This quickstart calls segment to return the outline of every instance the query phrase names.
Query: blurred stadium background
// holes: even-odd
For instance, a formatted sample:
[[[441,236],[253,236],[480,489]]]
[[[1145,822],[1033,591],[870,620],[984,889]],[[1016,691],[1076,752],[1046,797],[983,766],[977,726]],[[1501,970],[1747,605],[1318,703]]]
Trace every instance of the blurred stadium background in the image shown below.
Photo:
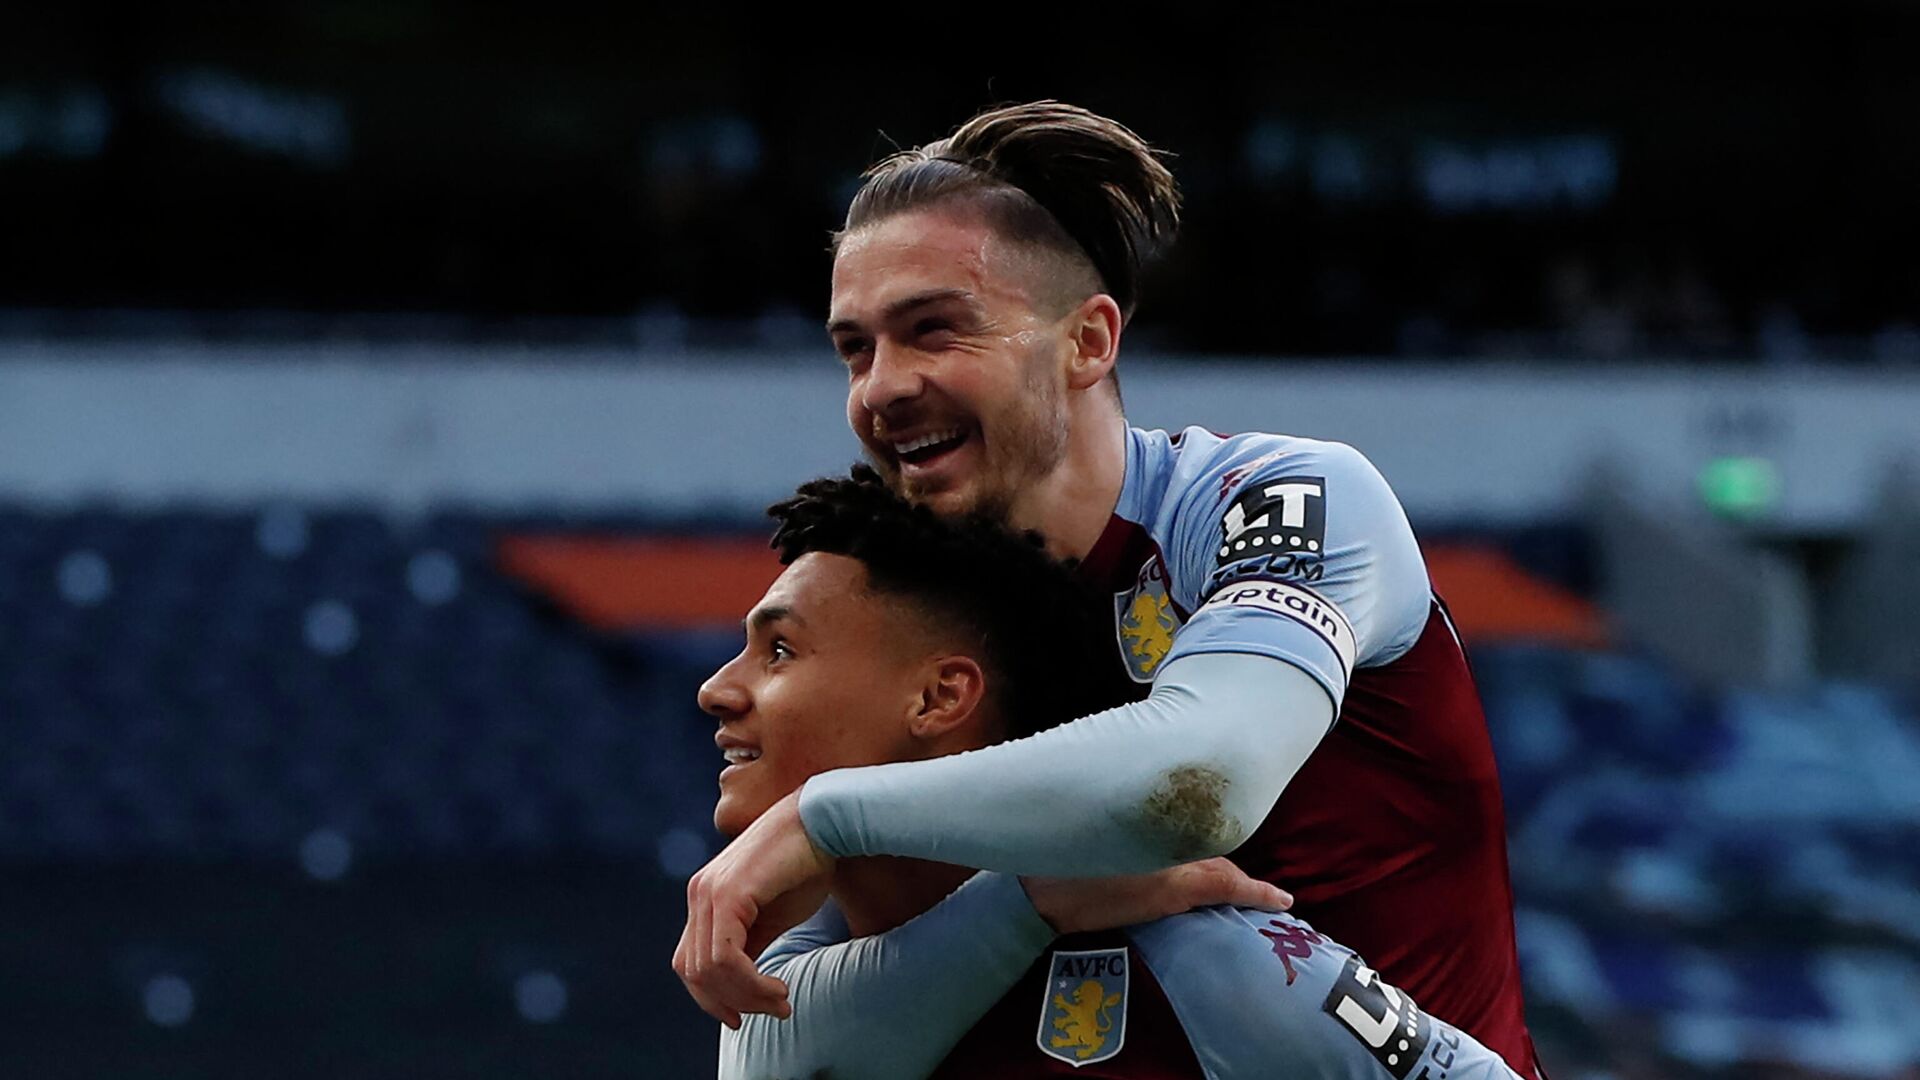
[[[1531,1020],[1556,1078],[1920,1076],[1920,198],[1920,16],[1907,4],[1818,4],[1781,14],[1596,4],[1557,14],[1236,13],[1218,23],[1097,25],[1111,15],[972,12],[919,34],[849,16],[787,31],[694,12],[522,11],[348,1],[279,6],[15,6],[0,15],[0,993],[0,1077],[711,1076],[714,1035],[667,970],[686,878],[717,846],[707,821],[717,763],[693,688],[736,647],[734,621],[774,573],[757,516],[764,503],[851,460],[838,369],[822,337],[827,239],[864,164],[996,102],[1054,95],[1115,115],[1172,152],[1190,201],[1186,239],[1152,283],[1124,365],[1133,420],[1338,437],[1368,451],[1401,493],[1472,648],[1503,763]]]

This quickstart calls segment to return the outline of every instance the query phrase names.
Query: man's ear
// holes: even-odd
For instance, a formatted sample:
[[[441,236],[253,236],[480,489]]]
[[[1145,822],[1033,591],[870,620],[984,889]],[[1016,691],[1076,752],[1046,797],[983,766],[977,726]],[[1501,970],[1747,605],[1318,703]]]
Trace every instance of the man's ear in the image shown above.
[[[1070,342],[1073,349],[1068,368],[1068,384],[1071,389],[1082,390],[1096,385],[1109,375],[1117,358],[1123,320],[1116,301],[1105,293],[1098,293],[1085,300],[1070,316]]]
[[[928,740],[941,738],[978,719],[986,691],[986,678],[980,664],[971,657],[956,654],[942,656],[930,661],[927,676],[923,686],[918,710],[910,721],[910,732],[917,738]]]

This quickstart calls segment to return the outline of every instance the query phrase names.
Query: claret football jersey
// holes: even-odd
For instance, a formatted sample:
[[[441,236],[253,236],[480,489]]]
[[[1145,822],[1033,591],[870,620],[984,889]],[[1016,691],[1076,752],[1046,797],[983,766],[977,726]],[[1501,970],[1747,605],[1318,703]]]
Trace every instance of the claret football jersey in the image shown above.
[[[1498,1052],[1524,1076],[1538,1069],[1523,1017],[1501,794],[1482,707],[1462,645],[1430,580],[1405,513],[1383,477],[1359,452],[1343,444],[1269,434],[1220,435],[1192,427],[1178,433],[1129,429],[1124,489],[1107,527],[1080,570],[1113,600],[1113,676],[1144,697],[1157,670],[1182,655],[1207,652],[1254,653],[1294,664],[1318,680],[1336,706],[1336,721],[1255,834],[1231,856],[1250,874],[1283,886],[1296,896],[1296,912],[1370,961],[1386,980]]]

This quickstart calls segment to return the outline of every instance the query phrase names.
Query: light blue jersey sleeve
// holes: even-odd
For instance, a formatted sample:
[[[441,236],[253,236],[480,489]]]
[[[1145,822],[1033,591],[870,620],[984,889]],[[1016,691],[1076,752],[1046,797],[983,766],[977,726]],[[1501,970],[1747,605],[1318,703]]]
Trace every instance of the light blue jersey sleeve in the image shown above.
[[[1398,657],[1417,640],[1430,614],[1431,591],[1422,555],[1400,503],[1378,470],[1359,452],[1346,444],[1268,435],[1228,437],[1186,468],[1165,528],[1168,542],[1163,548],[1175,602],[1192,615],[1175,634],[1166,662],[1197,653],[1242,652],[1283,660],[1310,673],[1338,705],[1357,667],[1379,665]],[[1204,433],[1188,432],[1189,444],[1204,441]]]
[[[830,771],[807,780],[798,806],[807,833],[821,849],[837,857],[890,854],[1020,874],[1083,877],[1146,872],[1231,851],[1246,840],[1270,811],[1279,794],[1327,730],[1334,712],[1320,683],[1297,666],[1254,654],[1193,655],[1162,666],[1147,699],[1051,728],[1027,738],[946,757]]]
[[[928,1075],[982,1015],[1017,982],[1056,936],[1034,910],[1017,878],[984,872],[975,876],[935,907],[891,932],[850,940],[847,925],[830,903],[810,921],[779,937],[758,959],[759,969],[788,983],[792,1016],[784,1021],[764,1014],[745,1014],[740,1030],[721,1029],[719,1080],[788,1080],[826,1076],[841,1080],[911,1080]]]
[[[1384,982],[1360,957],[1291,916],[1229,907],[1197,910],[1129,929],[1129,937],[1169,1000],[1209,1080],[1269,1080],[1274,1076],[1343,1080],[1519,1080],[1500,1056],[1459,1030],[1423,1012],[1409,996]]]

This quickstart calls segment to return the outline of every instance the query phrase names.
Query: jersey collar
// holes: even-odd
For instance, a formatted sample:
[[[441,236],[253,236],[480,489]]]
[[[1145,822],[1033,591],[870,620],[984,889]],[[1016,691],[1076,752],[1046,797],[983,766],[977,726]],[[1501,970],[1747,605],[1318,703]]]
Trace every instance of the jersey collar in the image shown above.
[[[1143,529],[1139,523],[1144,517],[1142,502],[1144,495],[1147,452],[1145,431],[1129,426],[1126,430],[1126,454],[1122,489],[1115,507],[1094,546],[1081,561],[1081,571],[1086,581],[1106,582],[1127,562]]]

